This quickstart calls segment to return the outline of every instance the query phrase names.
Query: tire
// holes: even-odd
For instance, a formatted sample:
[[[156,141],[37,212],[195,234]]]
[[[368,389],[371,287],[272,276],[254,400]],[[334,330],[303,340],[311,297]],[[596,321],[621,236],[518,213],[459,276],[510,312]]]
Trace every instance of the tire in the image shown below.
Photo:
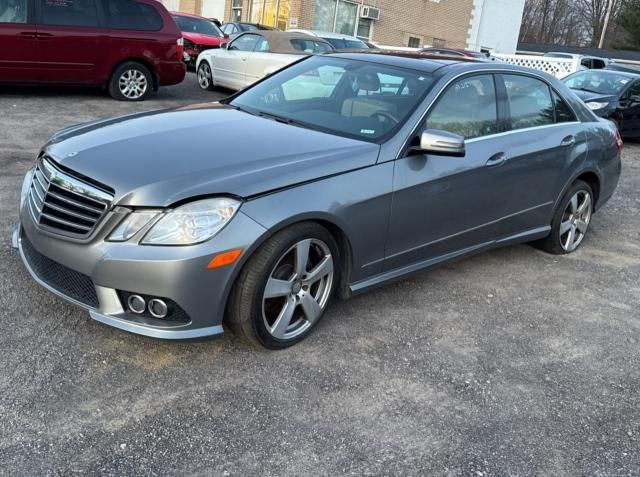
[[[198,84],[201,89],[208,91],[213,91],[215,88],[213,81],[212,71],[210,66],[208,62],[205,60],[200,63],[198,68],[197,73]]]
[[[277,233],[263,244],[248,261],[237,279],[231,294],[227,311],[226,322],[233,331],[252,345],[275,350],[289,347],[304,339],[321,320],[333,296],[340,277],[340,258],[338,246],[334,238],[324,227],[311,221],[292,226]],[[306,264],[298,261],[297,256],[306,257]]]
[[[578,249],[587,234],[593,212],[594,197],[591,187],[585,182],[578,180],[567,190],[555,211],[551,225],[551,234],[539,243],[542,249],[551,254],[560,255],[571,253]]]
[[[134,61],[128,61],[118,66],[112,75],[109,84],[109,93],[114,99],[122,101],[143,101],[150,95],[153,89],[153,80],[150,70],[144,65]]]

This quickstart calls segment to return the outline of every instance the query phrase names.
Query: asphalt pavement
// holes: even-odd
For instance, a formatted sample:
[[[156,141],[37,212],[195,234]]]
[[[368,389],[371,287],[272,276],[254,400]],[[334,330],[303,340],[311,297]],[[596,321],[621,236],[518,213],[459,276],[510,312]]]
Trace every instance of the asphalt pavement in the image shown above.
[[[640,144],[625,144],[622,179],[614,199],[594,216],[590,233],[581,249],[570,256],[553,257],[527,245],[505,248],[426,272],[350,300],[335,303],[319,327],[304,343],[278,353],[250,349],[228,332],[221,340],[196,343],[165,342],[132,335],[91,321],[87,313],[49,294],[30,279],[9,239],[16,224],[20,184],[43,142],[56,130],[72,124],[126,113],[215,100],[225,94],[201,92],[192,73],[184,84],[163,89],[145,103],[119,103],[97,90],[0,88],[0,475],[246,475],[597,476],[640,476]]]

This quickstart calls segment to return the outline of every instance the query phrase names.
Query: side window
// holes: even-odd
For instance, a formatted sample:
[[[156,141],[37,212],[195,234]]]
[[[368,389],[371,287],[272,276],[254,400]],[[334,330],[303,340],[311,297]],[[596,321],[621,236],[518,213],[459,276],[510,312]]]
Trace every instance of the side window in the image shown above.
[[[25,24],[27,21],[27,0],[0,0],[0,23],[21,24]]]
[[[637,81],[630,87],[629,92],[629,97],[636,96],[640,96],[640,81]]]
[[[550,90],[547,84],[537,79],[525,76],[515,75],[503,75],[504,80],[509,102],[511,114],[512,129],[514,130],[546,125],[554,123],[554,107],[551,99]]]
[[[451,85],[432,110],[427,120],[427,128],[447,131],[461,135],[468,139],[489,135],[498,132],[497,113],[497,105],[494,80],[492,75],[479,75],[465,78],[458,81]]]
[[[258,52],[268,52],[270,51],[270,47],[268,41],[263,37],[259,37],[259,39],[255,47],[255,51]]]
[[[260,37],[252,34],[246,34],[239,37],[234,41],[232,42],[228,48],[229,50],[250,51],[254,50]]]
[[[294,49],[308,53],[322,53],[332,51],[332,47],[325,43],[312,40],[300,39],[293,39],[289,41]]]
[[[114,29],[145,31],[160,31],[163,27],[163,22],[162,18],[152,6],[140,3],[130,0],[103,0],[104,8],[108,27]]]
[[[90,27],[98,27],[98,18],[96,4],[94,0],[44,0],[42,6],[42,24],[47,25]]]
[[[581,62],[581,66],[586,67],[584,68],[590,69],[592,68],[591,61],[590,59],[582,59]]]
[[[564,99],[563,99],[555,92],[552,92],[555,110],[555,122],[558,123],[578,121],[575,115]]]

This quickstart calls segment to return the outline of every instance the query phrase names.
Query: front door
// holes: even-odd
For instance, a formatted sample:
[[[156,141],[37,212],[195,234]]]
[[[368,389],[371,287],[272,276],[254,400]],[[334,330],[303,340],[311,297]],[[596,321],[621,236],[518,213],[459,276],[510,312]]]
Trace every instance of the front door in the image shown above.
[[[628,89],[620,103],[622,117],[619,125],[621,135],[625,137],[636,137],[640,136],[640,81],[635,81]]]
[[[442,96],[429,114],[422,128],[456,133],[466,138],[466,157],[451,157],[434,154],[409,153],[395,163],[393,206],[386,252],[385,269],[389,270],[482,246],[498,234],[503,213],[501,185],[504,181],[502,169],[507,152],[499,135],[498,106],[494,77],[491,73],[466,77],[453,83]]]
[[[45,81],[72,84],[94,84],[98,83],[99,69],[108,56],[108,30],[104,28],[100,8],[96,0],[36,0],[38,7],[38,47],[41,57],[42,70]]]
[[[38,67],[38,50],[36,46],[37,36],[34,11],[31,0],[6,0],[0,3],[0,82],[14,83],[19,82],[37,82],[41,79]]]
[[[229,43],[227,49],[222,49],[216,53],[213,69],[213,75],[215,83],[224,86],[235,89],[241,89],[245,87],[246,83],[246,71],[249,60],[257,44],[261,37],[254,34],[243,34]]]

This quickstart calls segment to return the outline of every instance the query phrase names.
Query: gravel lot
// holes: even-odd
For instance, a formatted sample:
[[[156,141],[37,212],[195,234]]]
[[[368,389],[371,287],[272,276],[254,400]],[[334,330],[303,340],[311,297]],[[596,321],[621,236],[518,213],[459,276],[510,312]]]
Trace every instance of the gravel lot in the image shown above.
[[[310,339],[278,354],[249,349],[230,334],[215,342],[175,343],[142,338],[91,321],[87,314],[45,292],[29,278],[9,240],[16,222],[20,183],[42,143],[56,130],[74,123],[131,112],[214,100],[217,95],[202,93],[191,74],[183,85],[163,89],[150,101],[140,104],[118,103],[98,91],[0,88],[0,268],[0,474],[23,476],[47,474],[160,475],[521,475],[640,475],[640,144],[625,145],[623,178],[615,198],[595,216],[589,236],[580,251],[568,257],[551,257],[529,246],[510,247],[450,265],[335,305]]]

